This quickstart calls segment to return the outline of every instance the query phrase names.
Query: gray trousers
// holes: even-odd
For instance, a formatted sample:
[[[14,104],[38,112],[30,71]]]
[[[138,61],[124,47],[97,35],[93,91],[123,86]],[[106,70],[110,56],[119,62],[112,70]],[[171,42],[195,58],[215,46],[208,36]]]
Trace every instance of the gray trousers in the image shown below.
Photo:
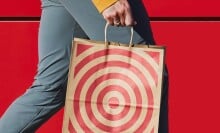
[[[38,70],[33,83],[27,91],[13,102],[3,115],[0,121],[0,133],[30,133],[34,132],[46,121],[64,105],[66,89],[68,69],[71,49],[71,42],[74,36],[75,37],[87,38],[95,40],[104,40],[104,27],[106,22],[96,9],[90,0],[42,0],[42,12],[39,30],[38,50],[39,57]],[[155,44],[148,21],[148,17],[140,0],[131,0],[130,3],[132,7],[134,16],[138,24],[133,28],[135,29],[133,43],[146,43]],[[159,133],[168,133],[167,92],[167,73],[165,73],[163,88],[162,100],[160,114],[160,122]],[[118,27],[110,26],[108,29],[108,40],[123,43],[128,43],[130,36],[130,27]]]

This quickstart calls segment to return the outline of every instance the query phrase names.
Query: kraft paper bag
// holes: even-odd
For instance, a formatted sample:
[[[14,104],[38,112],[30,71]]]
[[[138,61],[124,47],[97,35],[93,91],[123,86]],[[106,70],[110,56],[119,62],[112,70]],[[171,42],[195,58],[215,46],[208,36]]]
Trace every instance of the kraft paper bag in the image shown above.
[[[162,76],[164,64],[164,58],[165,48],[161,46],[136,44],[132,46],[131,41],[129,45],[110,42],[100,42],[75,38],[73,42],[71,61],[69,71],[68,83],[64,114],[63,129],[62,133],[102,133],[106,132],[119,133],[117,132],[131,133],[135,132],[140,133],[158,133],[160,103],[162,84]]]

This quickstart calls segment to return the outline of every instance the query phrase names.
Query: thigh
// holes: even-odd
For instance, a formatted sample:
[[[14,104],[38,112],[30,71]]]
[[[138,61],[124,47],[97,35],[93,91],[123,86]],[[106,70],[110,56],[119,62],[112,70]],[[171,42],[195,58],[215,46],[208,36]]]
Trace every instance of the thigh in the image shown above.
[[[43,0],[42,3],[42,12],[39,31],[38,44],[38,53],[39,57],[38,72],[35,78],[35,80],[34,84],[41,84],[54,85],[63,83],[67,76],[70,57],[71,47],[73,36],[85,37],[86,36],[72,16],[66,10],[58,1],[54,0]]]

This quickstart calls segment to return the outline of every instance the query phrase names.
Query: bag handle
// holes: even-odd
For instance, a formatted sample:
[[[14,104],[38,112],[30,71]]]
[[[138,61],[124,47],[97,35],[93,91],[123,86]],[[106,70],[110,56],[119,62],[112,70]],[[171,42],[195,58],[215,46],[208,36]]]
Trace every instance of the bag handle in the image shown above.
[[[133,43],[132,45],[133,39],[134,30],[132,26],[131,28],[131,35],[129,45],[129,47],[132,47]],[[104,30],[105,34],[105,44],[108,45],[107,36],[107,29],[109,25],[107,22],[105,26],[105,32]]]

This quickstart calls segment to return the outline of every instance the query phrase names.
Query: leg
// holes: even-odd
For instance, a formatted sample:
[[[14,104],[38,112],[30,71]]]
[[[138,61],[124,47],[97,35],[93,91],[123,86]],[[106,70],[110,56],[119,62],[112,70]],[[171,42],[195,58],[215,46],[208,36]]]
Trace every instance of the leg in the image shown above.
[[[89,37],[90,39],[97,40],[104,40],[104,29],[106,22],[103,18],[97,11],[90,0],[60,0],[60,1],[80,25]],[[137,25],[133,28],[135,29],[133,43],[146,43],[155,44],[154,41],[149,23],[149,19],[142,2],[140,1],[142,0],[129,0],[130,4],[136,21],[137,21]],[[168,85],[167,70],[164,75],[164,79],[162,96],[160,114],[159,133],[168,133]],[[130,34],[130,28],[126,27],[116,27],[110,26],[108,32],[108,40],[111,41],[124,43],[128,43],[129,42]]]
[[[76,28],[78,28],[77,24],[70,14],[66,10],[60,3],[43,0],[43,8],[39,32],[39,60],[38,71],[34,82],[30,88],[21,96],[15,101],[12,104],[7,110],[3,116],[0,121],[0,133],[30,133],[34,132],[37,128],[64,105],[66,84],[68,69],[71,44],[73,33]],[[82,32],[79,31],[77,36],[85,37],[86,35]]]

